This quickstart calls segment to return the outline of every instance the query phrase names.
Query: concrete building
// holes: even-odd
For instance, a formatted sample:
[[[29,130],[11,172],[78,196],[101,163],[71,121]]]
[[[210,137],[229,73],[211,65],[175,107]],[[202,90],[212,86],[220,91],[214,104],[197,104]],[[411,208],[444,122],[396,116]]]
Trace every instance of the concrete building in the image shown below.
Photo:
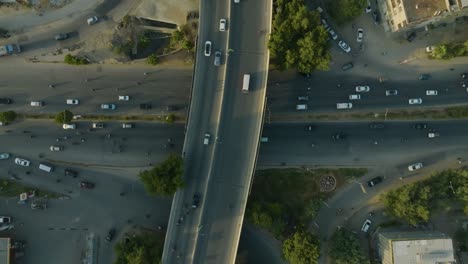
[[[384,231],[377,233],[377,242],[378,252],[383,264],[452,264],[456,263],[455,260],[452,239],[445,234],[435,231],[420,231],[410,232],[388,231]]]
[[[439,20],[450,13],[458,11],[468,4],[468,0],[384,0],[386,4],[382,5],[382,12],[387,24],[384,26],[393,32],[408,28],[421,27]]]
[[[10,264],[11,262],[10,257],[11,239],[9,238],[0,238],[0,264]]]

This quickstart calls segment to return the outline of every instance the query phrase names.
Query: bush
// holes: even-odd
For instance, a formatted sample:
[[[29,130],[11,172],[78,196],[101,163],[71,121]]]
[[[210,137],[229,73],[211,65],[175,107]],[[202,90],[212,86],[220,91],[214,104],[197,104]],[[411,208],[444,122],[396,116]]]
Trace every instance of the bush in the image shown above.
[[[148,193],[154,195],[158,194],[163,195],[172,195],[180,188],[184,186],[182,178],[183,174],[183,161],[181,157],[176,155],[172,154],[163,162],[157,166],[150,170],[145,170],[139,173],[139,177]]]
[[[166,118],[164,119],[165,123],[172,124],[175,122],[176,116],[174,114],[170,114],[164,117]]]
[[[331,239],[331,244],[330,255],[334,260],[336,264],[367,264],[371,262],[364,257],[357,235],[348,230],[344,228],[336,229]]]
[[[13,111],[8,111],[0,113],[0,121],[4,123],[8,123],[13,122],[16,118],[17,116],[15,112]]]
[[[451,59],[456,57],[467,56],[468,56],[468,41],[463,42],[449,43],[437,45],[434,49],[429,55],[429,58],[446,60]]]
[[[66,124],[71,122],[73,117],[73,113],[72,112],[68,110],[63,110],[65,111],[56,114],[55,118],[55,122],[59,124]]]
[[[114,249],[116,253],[116,257],[115,264],[146,264],[161,263],[161,259],[163,250],[163,246],[164,240],[162,236],[158,234],[153,234],[148,232],[141,234],[128,236],[128,239],[115,244]]]
[[[293,234],[291,237],[284,241],[282,250],[284,258],[291,264],[313,264],[318,263],[319,253],[319,243],[316,237],[309,232],[300,230]]]
[[[113,52],[119,55],[123,55],[130,56],[132,51],[133,43],[134,42],[130,40],[123,44],[113,44],[112,48]]]
[[[344,24],[351,21],[359,16],[363,13],[365,8],[367,4],[367,0],[333,0],[328,2],[327,9],[331,17],[340,25]]]
[[[148,56],[146,61],[147,61],[148,64],[153,65],[157,65],[158,63],[158,58],[156,54],[152,54]]]
[[[145,32],[142,36],[140,36],[138,44],[139,46],[139,48],[144,49],[148,47],[150,45],[151,41],[149,37],[148,38],[148,33]]]
[[[72,54],[67,54],[64,58],[64,62],[68,64],[75,65],[84,65],[89,64],[89,60],[85,58],[80,57],[71,55]]]

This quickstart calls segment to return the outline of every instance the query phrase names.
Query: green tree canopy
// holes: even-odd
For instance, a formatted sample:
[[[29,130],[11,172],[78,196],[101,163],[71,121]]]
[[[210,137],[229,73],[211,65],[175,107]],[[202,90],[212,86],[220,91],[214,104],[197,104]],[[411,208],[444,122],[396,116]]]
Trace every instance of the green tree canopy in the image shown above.
[[[150,170],[145,170],[139,173],[139,177],[148,193],[154,195],[158,194],[163,195],[172,195],[180,188],[184,186],[182,178],[183,172],[183,161],[181,157],[177,155],[172,154],[163,162],[156,166]]]
[[[63,110],[65,111],[56,114],[55,118],[55,122],[61,124],[66,124],[71,122],[73,118],[73,114],[72,112],[68,110]]]
[[[370,262],[363,254],[358,239],[356,235],[350,231],[343,228],[338,228],[334,233],[331,239],[331,244],[330,255],[334,260],[336,264],[369,264]]]
[[[367,0],[330,0],[327,6],[327,10],[332,18],[340,25],[344,24],[351,21],[363,13],[365,8],[367,4]]]
[[[313,264],[318,263],[319,253],[319,243],[317,239],[310,233],[306,231],[300,230],[295,233],[289,238],[284,241],[283,246],[283,255],[287,261],[291,264]]]
[[[152,54],[148,56],[147,59],[147,63],[151,65],[157,65],[158,63],[158,58],[156,54]]]
[[[309,10],[302,0],[277,0],[275,4],[274,14],[272,26],[273,27],[269,42],[269,46],[271,57],[281,70],[296,69],[302,73],[309,73],[318,70],[327,70],[329,67],[329,62],[331,58],[329,51],[328,34],[320,23],[320,17],[318,12]]]
[[[144,233],[129,237],[128,241],[122,241],[118,243],[113,247],[116,253],[116,259],[115,264],[160,264],[162,255],[163,247],[163,243],[164,239],[162,235],[158,234],[148,233]]]
[[[4,123],[8,123],[13,122],[16,118],[17,115],[16,114],[14,111],[8,111],[0,113],[0,121]]]

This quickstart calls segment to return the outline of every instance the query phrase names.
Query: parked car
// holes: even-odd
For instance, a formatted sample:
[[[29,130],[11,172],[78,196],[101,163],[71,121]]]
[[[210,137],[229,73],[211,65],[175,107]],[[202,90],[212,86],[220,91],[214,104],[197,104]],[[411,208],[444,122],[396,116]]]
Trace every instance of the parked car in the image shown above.
[[[140,109],[146,110],[151,109],[152,109],[152,107],[151,103],[144,103],[140,104]]]
[[[112,241],[113,237],[115,236],[116,230],[115,228],[111,228],[108,232],[108,233],[105,239],[106,239],[107,243],[108,242]]]
[[[418,78],[420,80],[429,80],[431,76],[429,75],[431,74],[420,74]]]
[[[351,50],[350,46],[348,44],[341,40],[338,44],[342,50],[343,49],[346,53],[349,53]]]
[[[87,21],[88,25],[92,25],[98,22],[99,20],[97,16],[94,16],[87,19]]]
[[[361,98],[362,97],[358,94],[351,94],[350,96],[349,94],[349,99],[352,100],[360,100]]]
[[[372,187],[382,182],[383,180],[384,179],[380,176],[376,177],[368,181],[367,184],[370,187]]]
[[[76,124],[72,123],[74,124],[63,124],[63,129],[76,129]]]
[[[78,174],[76,171],[69,169],[65,169],[64,172],[65,176],[69,176],[75,178],[79,175]]]
[[[210,56],[211,54],[211,48],[212,44],[211,41],[206,41],[205,44],[204,51],[204,55],[206,56]]]
[[[346,71],[352,68],[353,68],[353,64],[354,63],[350,62],[345,64],[340,68],[344,71]]]
[[[116,105],[114,104],[101,104],[101,109],[108,110],[114,110],[116,109]]]
[[[129,101],[130,97],[127,95],[119,95],[118,98],[119,101]]]
[[[30,166],[30,161],[25,159],[19,158],[15,158],[15,164],[22,166]]]
[[[71,105],[77,105],[79,104],[79,100],[77,99],[67,99],[66,102],[66,104]]]
[[[421,163],[418,163],[410,165],[409,164],[408,169],[409,171],[413,171],[418,170],[422,168],[423,168],[423,164]]]
[[[104,123],[100,122],[96,122],[98,123],[92,123],[92,128],[104,128]]]
[[[82,181],[81,180],[80,185],[81,188],[92,189],[95,187],[95,184],[87,181]]]
[[[386,90],[386,96],[394,96],[398,95],[398,91],[396,90]]]
[[[0,153],[0,160],[4,160],[9,158],[10,156],[10,154],[8,153]]]
[[[8,224],[12,222],[12,221],[11,217],[7,216],[0,216],[0,223],[3,224]]]
[[[431,53],[434,49],[436,47],[432,46],[427,46],[425,49],[427,53]]]
[[[411,32],[407,37],[407,41],[410,42],[412,42],[416,37],[416,32]]]
[[[377,11],[374,11],[372,14],[373,19],[375,24],[378,24],[380,21],[380,17]]]
[[[368,92],[370,91],[370,87],[368,86],[356,86],[355,88],[356,92]]]
[[[413,99],[409,99],[409,104],[412,105],[418,104],[422,104],[422,99],[420,98],[411,98]]]
[[[438,95],[438,91],[436,90],[426,90],[426,95],[429,96],[434,96]]]
[[[68,39],[69,38],[69,34],[65,33],[60,33],[54,36],[55,40],[59,41]]]
[[[329,26],[326,19],[324,18],[320,20],[322,21],[321,22],[323,26],[326,30],[330,27]]]
[[[219,31],[224,32],[226,29],[226,19],[220,19],[219,30]]]
[[[11,104],[12,102],[13,101],[9,98],[0,98],[0,104]]]
[[[366,13],[371,13],[372,11],[371,7],[372,6],[368,5],[365,10]]]
[[[331,29],[328,31],[332,39],[335,40],[339,37],[338,36],[334,30]]]
[[[357,31],[357,42],[362,42],[363,38],[364,30],[362,28],[358,28]]]
[[[367,233],[371,225],[371,221],[368,219],[367,218],[363,225],[361,229],[361,231]]]
[[[50,146],[50,151],[54,152],[58,151],[62,151],[63,149],[63,147],[61,146]]]

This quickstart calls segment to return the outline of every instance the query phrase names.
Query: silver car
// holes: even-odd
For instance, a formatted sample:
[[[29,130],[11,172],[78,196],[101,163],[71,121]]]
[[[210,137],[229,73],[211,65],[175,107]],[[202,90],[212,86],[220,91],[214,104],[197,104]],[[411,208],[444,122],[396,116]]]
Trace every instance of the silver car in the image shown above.
[[[0,153],[0,160],[8,159],[10,156],[10,154],[8,153]]]
[[[220,51],[216,51],[215,54],[214,65],[216,66],[220,66],[221,64],[221,55],[222,55]]]
[[[341,42],[340,40],[338,44],[345,52],[349,53],[351,51],[351,47],[348,44],[341,40]]]

